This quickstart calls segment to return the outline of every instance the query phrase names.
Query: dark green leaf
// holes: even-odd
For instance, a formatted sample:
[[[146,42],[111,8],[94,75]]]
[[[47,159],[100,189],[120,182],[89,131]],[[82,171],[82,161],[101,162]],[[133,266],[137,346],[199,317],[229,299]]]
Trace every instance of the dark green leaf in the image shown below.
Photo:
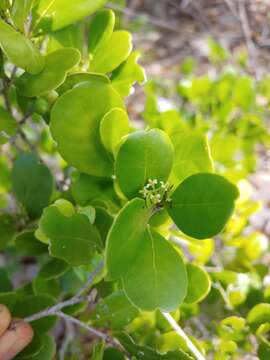
[[[37,240],[35,236],[35,231],[33,230],[27,230],[15,236],[14,242],[17,250],[24,255],[29,256],[35,256],[47,253],[48,249],[48,247],[44,244]]]
[[[95,204],[101,201],[105,204],[107,208],[114,212],[118,210],[119,202],[114,190],[113,185],[113,181],[108,178],[95,177],[90,175],[80,174],[79,178],[72,186],[72,194],[76,202],[77,203],[82,206],[85,206],[90,203]]]
[[[51,259],[42,266],[39,273],[39,276],[47,280],[51,279],[56,278],[62,275],[69,269],[69,265],[64,261],[59,259],[53,258],[55,259]]]
[[[123,353],[121,353],[118,349],[110,347],[105,349],[103,360],[125,360],[126,358]]]
[[[191,176],[185,179],[177,188],[172,195],[172,201],[168,208],[169,213],[172,218],[180,230],[187,235],[199,239],[204,239],[209,238],[219,233],[224,227],[231,215],[234,209],[234,204],[238,196],[238,189],[223,177],[218,175],[207,173],[199,173]]]
[[[14,164],[12,172],[12,182],[14,191],[17,198],[25,207],[31,217],[37,217],[42,213],[43,208],[47,206],[53,189],[53,179],[49,169],[45,165],[41,164],[36,156],[32,154],[23,154],[18,157]]]
[[[13,286],[10,279],[8,275],[8,273],[5,267],[0,267],[0,293],[11,292],[13,288]]]

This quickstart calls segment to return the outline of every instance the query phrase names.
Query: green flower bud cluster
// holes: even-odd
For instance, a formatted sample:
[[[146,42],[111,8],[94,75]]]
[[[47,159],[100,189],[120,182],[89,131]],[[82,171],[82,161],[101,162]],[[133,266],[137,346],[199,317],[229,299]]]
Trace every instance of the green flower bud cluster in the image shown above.
[[[169,196],[172,186],[167,182],[161,181],[157,179],[148,179],[147,183],[140,192],[145,200],[146,202],[146,206],[149,207],[154,205],[155,206],[162,207],[166,202],[170,202],[171,200]]]

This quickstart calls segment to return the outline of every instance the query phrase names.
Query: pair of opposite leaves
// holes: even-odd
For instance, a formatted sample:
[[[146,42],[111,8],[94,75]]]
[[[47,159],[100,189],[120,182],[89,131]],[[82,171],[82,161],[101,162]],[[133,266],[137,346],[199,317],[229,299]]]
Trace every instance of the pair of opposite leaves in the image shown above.
[[[122,191],[129,199],[135,198],[126,205],[117,217],[113,225],[107,240],[107,265],[111,279],[121,278],[128,297],[138,306],[144,309],[152,310],[158,307],[164,310],[170,310],[176,307],[183,299],[186,293],[187,281],[185,268],[182,260],[166,240],[147,225],[150,217],[151,209],[146,209],[144,201],[136,197],[148,178],[155,178],[166,181],[170,173],[173,162],[173,148],[169,138],[165,133],[156,129],[148,131],[138,131],[130,134],[122,141],[116,154],[115,169],[116,176]],[[51,126],[52,134],[58,143],[60,152],[70,163],[75,164],[80,170],[97,175],[96,171],[104,172],[113,167],[100,167],[102,158],[106,153],[101,141],[99,134],[101,119],[110,111],[110,107],[122,105],[120,98],[109,84],[89,84],[84,83],[65,94],[57,101],[52,111]],[[168,212],[182,231],[191,236],[198,238],[206,238],[216,234],[223,228],[233,209],[234,201],[237,196],[237,189],[224,178],[213,174],[198,174],[187,178],[173,193],[172,202],[167,208]],[[97,144],[102,151],[98,151]]]

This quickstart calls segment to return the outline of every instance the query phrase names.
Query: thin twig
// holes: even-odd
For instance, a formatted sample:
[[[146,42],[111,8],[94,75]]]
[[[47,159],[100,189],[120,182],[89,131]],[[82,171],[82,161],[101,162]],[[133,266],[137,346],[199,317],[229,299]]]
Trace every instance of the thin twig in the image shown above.
[[[92,291],[89,295],[85,296],[81,296],[85,291],[87,289],[92,285],[95,277],[98,272],[102,269],[104,265],[104,261],[100,261],[94,270],[90,273],[87,281],[81,288],[76,295],[69,299],[59,303],[51,307],[34,314],[24,319],[24,321],[29,322],[31,322],[39,319],[44,317],[51,316],[55,315],[64,308],[68,306],[71,306],[79,303],[86,302],[90,302],[94,301],[96,295],[96,291]]]
[[[66,307],[75,305],[81,303],[86,302],[90,302],[94,299],[93,298],[92,292],[90,295],[81,297],[75,296],[70,299],[67,300],[59,303],[51,307],[34,314],[29,316],[24,319],[24,321],[28,322],[32,322],[48,316],[54,316],[61,310]]]
[[[115,344],[116,342],[117,341],[108,335],[94,328],[86,323],[79,320],[67,314],[60,311],[58,312],[57,312],[54,314],[81,327],[85,329],[90,332],[90,333],[96,337],[101,339],[107,342]]]
[[[187,346],[197,360],[206,360],[206,359],[197,348],[193,343],[188,337],[181,327],[179,325],[169,313],[164,312],[162,313],[164,317],[168,322],[171,326],[181,338],[185,340]]]
[[[118,349],[123,353],[131,360],[129,356],[129,354],[118,341],[118,340],[104,333],[81,321],[67,314],[60,312],[59,312],[55,314],[65,320],[77,325],[83,328],[89,332],[94,336],[102,340]]]

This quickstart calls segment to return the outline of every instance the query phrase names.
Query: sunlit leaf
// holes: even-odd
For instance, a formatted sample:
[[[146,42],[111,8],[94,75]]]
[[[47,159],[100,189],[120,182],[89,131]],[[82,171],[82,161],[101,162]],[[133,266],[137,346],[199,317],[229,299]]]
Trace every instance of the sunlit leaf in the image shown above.
[[[25,73],[16,80],[16,85],[20,93],[27,97],[31,97],[41,95],[55,89],[64,82],[68,71],[74,67],[80,60],[80,55],[79,51],[73,48],[61,48],[49,54],[45,58],[45,65],[43,70],[39,74],[33,75]]]
[[[113,172],[113,168],[112,161],[103,147],[99,138],[99,128],[100,122],[105,114],[114,107],[124,108],[121,98],[110,85],[103,83],[84,83],[61,96],[56,102],[52,110],[51,115],[50,129],[54,138],[58,144],[58,150],[65,160],[71,165],[77,167],[80,171],[97,176],[111,176]]]
[[[13,64],[23,69],[32,74],[37,74],[43,69],[44,65],[44,60],[42,56],[38,50],[30,40],[22,35],[21,33],[14,30],[11,26],[0,19],[0,46],[4,53]]]

